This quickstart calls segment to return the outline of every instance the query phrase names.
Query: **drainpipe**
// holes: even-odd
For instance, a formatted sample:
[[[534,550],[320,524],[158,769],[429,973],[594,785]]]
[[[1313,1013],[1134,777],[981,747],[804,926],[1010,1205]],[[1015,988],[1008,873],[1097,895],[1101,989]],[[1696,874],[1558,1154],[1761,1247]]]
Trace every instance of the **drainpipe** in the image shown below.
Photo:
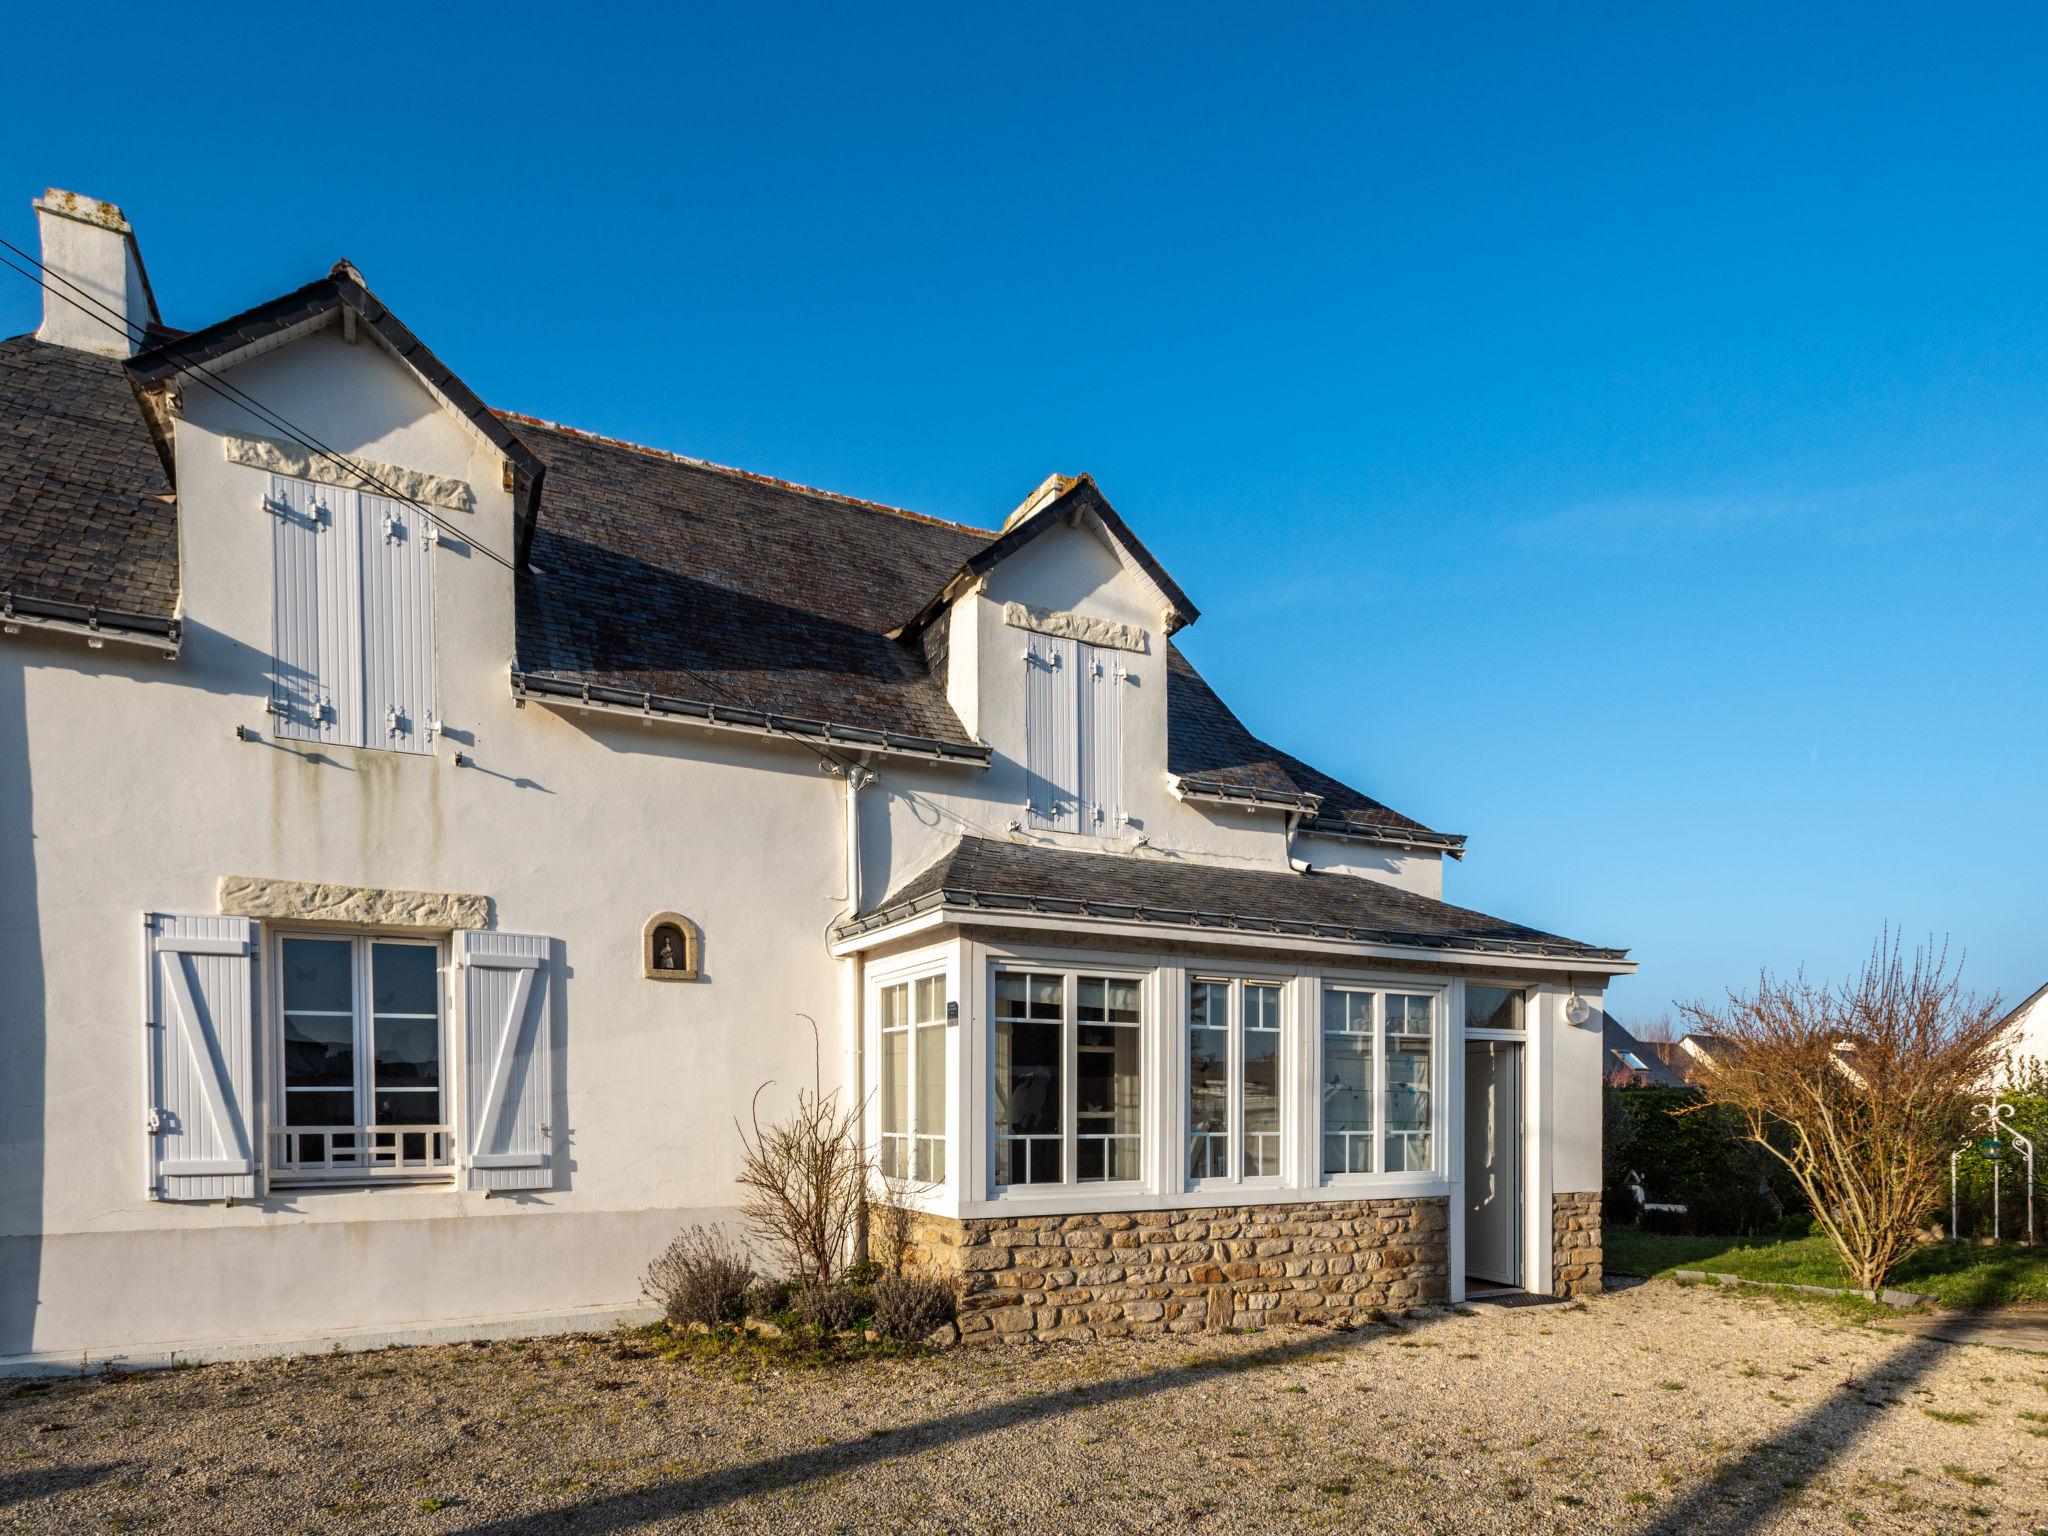
[[[840,960],[840,1010],[843,1028],[843,1079],[862,1147],[866,1146],[864,1075],[864,1031],[862,1015],[862,963],[859,955],[848,955]],[[844,814],[847,909],[840,922],[859,916],[862,910],[862,865],[860,849],[859,793],[876,778],[865,766],[849,765],[844,771],[845,791]],[[856,1232],[854,1257],[857,1262],[867,1253],[865,1228]]]
[[[1292,855],[1292,840],[1300,824],[1308,813],[1300,809],[1296,809],[1286,812],[1283,831],[1283,861],[1291,870],[1301,873],[1308,873],[1309,865],[1305,862],[1297,862]]]

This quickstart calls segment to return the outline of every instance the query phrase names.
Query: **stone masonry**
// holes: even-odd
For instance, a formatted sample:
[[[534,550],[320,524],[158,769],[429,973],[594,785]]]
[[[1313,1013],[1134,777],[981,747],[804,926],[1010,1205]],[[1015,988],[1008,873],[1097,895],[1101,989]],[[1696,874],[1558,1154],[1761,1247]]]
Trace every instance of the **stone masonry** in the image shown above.
[[[1256,1325],[1329,1323],[1446,1300],[1448,1293],[1448,1208],[1446,1199],[1400,1199],[1191,1208],[1183,1210],[1064,1216],[1016,1215],[959,1220],[920,1216],[911,1235],[908,1268],[958,1278],[963,1339],[1079,1339],[1209,1331]]]
[[[1553,1197],[1553,1295],[1560,1297],[1577,1297],[1601,1292],[1603,1286],[1602,1217],[1600,1192],[1557,1193]]]

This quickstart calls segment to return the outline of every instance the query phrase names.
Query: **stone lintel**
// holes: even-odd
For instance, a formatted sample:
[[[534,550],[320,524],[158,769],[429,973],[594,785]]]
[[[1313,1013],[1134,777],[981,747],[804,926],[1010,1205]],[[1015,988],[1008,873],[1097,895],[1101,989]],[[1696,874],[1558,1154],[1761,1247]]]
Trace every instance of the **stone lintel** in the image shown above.
[[[219,880],[218,903],[221,914],[268,919],[339,922],[364,925],[445,929],[483,929],[489,927],[489,899],[482,895],[388,889],[226,874]]]
[[[1010,626],[1063,638],[1072,638],[1082,642],[1145,654],[1149,644],[1147,631],[1142,627],[1011,601],[1003,605],[1004,621]]]

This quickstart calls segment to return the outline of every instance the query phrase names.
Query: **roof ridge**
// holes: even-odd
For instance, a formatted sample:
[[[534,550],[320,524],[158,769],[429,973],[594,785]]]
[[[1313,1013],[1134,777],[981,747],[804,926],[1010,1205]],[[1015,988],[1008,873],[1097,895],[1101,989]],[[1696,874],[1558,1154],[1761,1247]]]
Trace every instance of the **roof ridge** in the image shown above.
[[[521,412],[492,408],[495,414],[508,421],[533,426],[756,483],[797,492],[990,539],[997,537],[994,531],[884,503],[728,465],[595,432]]]

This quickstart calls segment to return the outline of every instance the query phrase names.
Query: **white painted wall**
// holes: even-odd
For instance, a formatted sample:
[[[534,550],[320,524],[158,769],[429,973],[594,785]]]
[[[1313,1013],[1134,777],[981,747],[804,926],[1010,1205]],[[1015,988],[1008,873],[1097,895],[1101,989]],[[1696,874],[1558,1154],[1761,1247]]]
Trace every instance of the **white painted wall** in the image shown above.
[[[479,503],[434,555],[439,709],[446,732],[432,757],[278,742],[268,729],[272,538],[262,471],[227,462],[221,434],[266,431],[202,387],[187,387],[177,428],[185,643],[176,663],[23,635],[0,651],[0,1110],[0,1358],[631,1303],[647,1258],[687,1219],[729,1213],[739,1148],[732,1117],[772,1078],[761,1108],[772,1117],[812,1075],[811,1016],[822,1028],[827,1087],[853,1072],[859,1054],[843,1050],[843,1001],[867,993],[857,964],[832,961],[823,934],[847,903],[842,786],[801,747],[512,703],[512,576],[484,551],[510,552],[513,514],[497,453],[361,329],[351,344],[333,326],[242,363],[232,379],[343,453],[470,482]],[[282,1193],[230,1208],[146,1201],[136,920],[141,911],[211,913],[222,874],[486,894],[498,929],[551,935],[563,960],[553,996],[558,1100],[555,1188],[492,1200],[439,1188]],[[1142,625],[1152,634],[1125,703],[1125,795],[1133,822],[1119,839],[1045,835],[1063,847],[1129,846],[1142,831],[1156,853],[1285,869],[1280,820],[1192,808],[1167,789],[1164,627],[1146,595],[1090,532],[1064,529],[1041,538],[955,609],[950,688],[996,757],[987,772],[883,759],[862,798],[862,875],[870,904],[965,833],[999,837],[1024,804],[1022,632],[1002,623],[1008,599]],[[1560,1187],[1598,1187],[1598,1039],[1552,1049]],[[701,927],[703,982],[667,985],[641,978],[638,944],[647,915],[672,908]],[[1335,844],[1311,857],[1434,895],[1441,861]],[[1161,1003],[1151,1050],[1172,1052],[1177,1003]],[[955,1168],[972,1171],[980,1154],[955,1140]],[[957,970],[955,985],[978,997],[980,971]]]

